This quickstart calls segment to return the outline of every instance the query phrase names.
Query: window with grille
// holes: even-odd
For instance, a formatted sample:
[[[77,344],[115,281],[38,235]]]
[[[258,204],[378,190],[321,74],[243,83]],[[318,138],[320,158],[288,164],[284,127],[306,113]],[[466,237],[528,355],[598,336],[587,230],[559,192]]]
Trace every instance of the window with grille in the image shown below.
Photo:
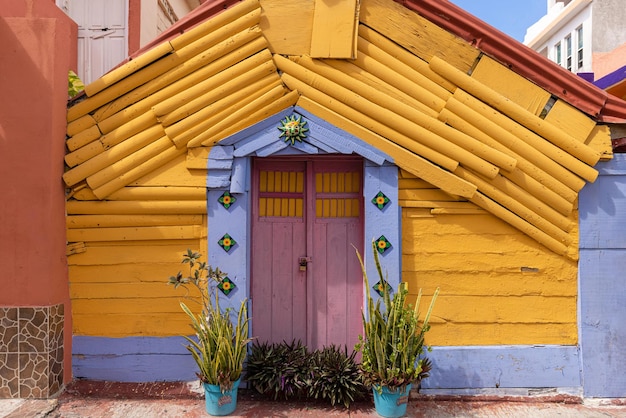
[[[302,218],[304,211],[304,170],[295,168],[292,170],[286,171],[270,170],[261,170],[259,174],[259,215],[262,217],[279,217]]]
[[[572,69],[572,42],[571,35],[569,35],[565,38],[566,48],[566,67],[570,72]]]
[[[579,26],[576,31],[577,35],[577,41],[578,45],[577,52],[577,69],[579,69],[580,70],[583,66],[583,28],[581,24],[580,28]]]

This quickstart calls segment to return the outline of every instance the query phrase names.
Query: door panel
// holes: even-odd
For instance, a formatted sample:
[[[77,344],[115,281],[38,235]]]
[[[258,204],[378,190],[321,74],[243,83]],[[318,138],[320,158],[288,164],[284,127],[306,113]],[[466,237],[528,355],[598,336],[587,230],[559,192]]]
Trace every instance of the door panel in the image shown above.
[[[279,342],[300,339],[311,348],[319,348],[329,344],[345,345],[352,349],[361,331],[362,276],[353,245],[361,251],[363,246],[362,197],[362,160],[344,158],[335,160],[310,158],[305,160],[270,159],[256,160],[254,166],[252,245],[252,272],[253,334],[263,341]],[[298,260],[304,256],[311,260],[302,271]]]
[[[127,55],[126,25],[127,5],[127,0],[69,0],[65,7],[69,15],[78,25],[78,75],[85,84],[89,84],[117,65],[125,59]]]
[[[305,234],[304,203],[304,175],[306,166],[303,162],[282,164],[278,169],[266,161],[255,165],[252,217],[253,216],[251,260],[253,315],[252,323],[254,336],[258,336],[261,341],[281,342],[295,339],[306,340],[306,273],[300,272],[296,260],[306,254],[306,245],[302,238]]]

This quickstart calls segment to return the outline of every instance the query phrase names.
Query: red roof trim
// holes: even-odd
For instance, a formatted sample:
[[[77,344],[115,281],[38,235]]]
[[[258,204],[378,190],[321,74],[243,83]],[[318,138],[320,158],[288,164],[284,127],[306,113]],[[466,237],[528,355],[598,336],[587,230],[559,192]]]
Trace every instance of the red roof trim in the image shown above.
[[[601,121],[608,122],[626,122],[626,102],[600,89],[542,56],[536,52],[470,14],[447,0],[395,0],[441,27],[464,39],[521,75],[531,80],[551,93]]]

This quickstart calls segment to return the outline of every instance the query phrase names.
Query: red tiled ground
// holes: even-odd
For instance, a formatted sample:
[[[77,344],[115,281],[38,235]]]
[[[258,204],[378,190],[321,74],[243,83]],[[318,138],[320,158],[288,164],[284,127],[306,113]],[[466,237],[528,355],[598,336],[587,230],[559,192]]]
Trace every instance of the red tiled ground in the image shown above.
[[[154,383],[126,383],[77,380],[71,383],[59,397],[53,400],[22,400],[18,408],[12,408],[4,418],[123,418],[146,418],[175,417],[194,418],[207,417],[202,391],[183,383],[158,382]],[[584,401],[580,397],[564,395],[515,397],[511,396],[435,396],[417,395],[409,401],[406,417],[415,418],[452,418],[461,417],[484,418],[490,417],[575,418],[626,418],[626,399]],[[341,407],[332,407],[323,403],[308,401],[275,401],[266,399],[248,390],[240,389],[235,413],[231,417],[263,418],[267,417],[294,418],[336,417],[343,418],[378,418],[371,400],[356,403],[348,409]]]

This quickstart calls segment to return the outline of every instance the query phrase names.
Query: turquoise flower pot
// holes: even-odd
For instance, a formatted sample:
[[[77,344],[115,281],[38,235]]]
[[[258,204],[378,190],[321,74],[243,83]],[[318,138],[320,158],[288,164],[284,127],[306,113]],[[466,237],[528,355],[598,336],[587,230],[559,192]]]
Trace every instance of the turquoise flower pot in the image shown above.
[[[207,413],[213,416],[224,416],[232,414],[236,410],[238,388],[241,379],[236,380],[238,381],[233,382],[233,386],[231,390],[225,391],[223,394],[220,389],[219,385],[212,385],[204,383],[205,395],[205,404]]]
[[[398,418],[403,417],[406,413],[410,390],[412,384],[408,384],[403,390],[399,389],[392,391],[383,385],[382,390],[380,394],[375,386],[373,389],[374,403],[376,412],[381,416],[387,418]]]

